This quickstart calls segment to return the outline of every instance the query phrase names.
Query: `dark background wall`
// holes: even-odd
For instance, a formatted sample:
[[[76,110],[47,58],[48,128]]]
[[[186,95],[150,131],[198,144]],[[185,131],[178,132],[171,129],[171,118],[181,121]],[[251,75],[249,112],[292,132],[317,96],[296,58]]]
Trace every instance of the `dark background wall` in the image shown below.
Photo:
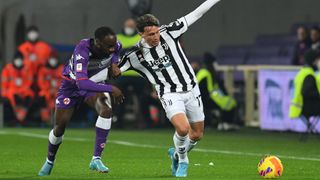
[[[223,0],[216,6],[199,21],[191,27],[189,31],[184,37],[184,42],[188,55],[200,55],[206,50],[214,51],[219,45],[228,44],[245,44],[253,42],[254,38],[257,34],[284,33],[289,32],[290,26],[296,22],[316,22],[320,21],[319,9],[320,5],[320,0]],[[1,52],[5,54],[4,59],[9,59],[12,55],[14,51],[14,37],[16,24],[21,13],[25,16],[25,21],[27,26],[34,24],[39,26],[43,39],[53,43],[73,44],[81,39],[92,35],[95,28],[102,25],[107,25],[112,27],[117,31],[121,30],[122,23],[130,14],[125,0],[28,0],[0,0],[0,16]],[[152,12],[158,17],[162,23],[167,23],[184,15],[196,8],[204,0],[154,0]]]

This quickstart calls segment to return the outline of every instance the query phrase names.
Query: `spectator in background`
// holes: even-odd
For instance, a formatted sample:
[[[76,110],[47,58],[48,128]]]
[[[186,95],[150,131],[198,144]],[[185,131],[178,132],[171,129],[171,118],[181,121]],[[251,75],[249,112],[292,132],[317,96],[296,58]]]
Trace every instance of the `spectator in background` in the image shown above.
[[[126,20],[125,20],[122,31],[121,33],[117,34],[117,38],[122,44],[123,50],[125,50],[132,47],[133,46],[137,43],[138,43],[141,38],[138,33],[136,29],[136,24],[134,20],[135,19],[129,18]]]
[[[27,113],[34,97],[34,93],[31,89],[32,81],[33,80],[32,73],[28,64],[24,63],[23,56],[21,52],[17,52],[12,63],[7,64],[2,71],[2,97],[9,100],[11,106],[18,122],[24,124]]]
[[[30,26],[27,30],[26,34],[26,38],[27,40],[18,47],[19,51],[24,55],[25,61],[26,64],[30,64],[30,66],[34,76],[36,75],[40,67],[40,66],[44,66],[46,65],[52,51],[50,45],[40,40],[40,36],[38,28],[35,26]]]
[[[295,65],[304,65],[305,63],[304,56],[306,51],[310,49],[311,45],[311,41],[309,35],[309,33],[307,28],[303,26],[302,26],[297,29],[297,37],[298,41],[295,46],[294,52],[294,56],[292,64]]]
[[[209,53],[205,53],[204,58],[204,67],[199,70],[196,75],[199,85],[202,96],[202,100],[204,104],[204,110],[206,117],[210,117],[210,111],[213,109],[219,109],[221,116],[221,121],[218,125],[218,130],[229,130],[239,128],[234,124],[236,117],[236,103],[235,99],[228,95],[215,69],[216,59],[213,55]],[[209,118],[206,122],[210,122]]]
[[[300,70],[296,76],[294,82],[294,96],[291,102],[290,108],[290,112],[289,116],[293,119],[298,118],[303,114],[307,120],[312,116],[320,116],[319,106],[320,108],[320,85],[316,79],[315,72],[320,69],[320,55],[319,51],[311,50],[306,53],[305,59],[307,65]]]
[[[46,66],[44,66],[40,67],[39,72],[37,78],[37,84],[39,88],[39,91],[38,96],[40,99],[40,113],[41,119],[43,122],[50,123],[51,112],[53,109],[54,111],[56,94],[60,86],[61,82],[61,76],[63,69],[63,65],[59,65],[59,62],[57,56],[58,55],[52,54],[47,63]]]
[[[320,50],[320,31],[319,27],[313,27],[310,32],[311,35],[310,35],[312,43],[311,48],[311,49],[316,50]]]

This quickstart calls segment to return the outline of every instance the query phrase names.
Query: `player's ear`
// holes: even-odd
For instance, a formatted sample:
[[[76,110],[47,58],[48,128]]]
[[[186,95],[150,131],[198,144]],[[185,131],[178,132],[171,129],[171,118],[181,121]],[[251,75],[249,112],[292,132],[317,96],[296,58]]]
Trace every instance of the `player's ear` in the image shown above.
[[[96,47],[100,48],[101,47],[99,39],[95,38],[94,39],[94,43]]]
[[[142,37],[144,37],[144,32],[138,32],[138,34]]]

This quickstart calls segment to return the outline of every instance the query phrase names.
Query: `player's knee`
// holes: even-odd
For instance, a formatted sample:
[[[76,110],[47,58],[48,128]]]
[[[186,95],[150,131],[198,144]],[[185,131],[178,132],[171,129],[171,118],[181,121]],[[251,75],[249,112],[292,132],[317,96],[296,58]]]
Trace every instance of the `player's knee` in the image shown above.
[[[176,128],[177,133],[181,136],[186,136],[189,132],[190,127],[189,126],[188,124],[184,125],[180,125],[177,127]]]
[[[203,135],[203,131],[196,131],[191,133],[190,134],[190,139],[195,140],[193,141],[198,141],[202,139]]]

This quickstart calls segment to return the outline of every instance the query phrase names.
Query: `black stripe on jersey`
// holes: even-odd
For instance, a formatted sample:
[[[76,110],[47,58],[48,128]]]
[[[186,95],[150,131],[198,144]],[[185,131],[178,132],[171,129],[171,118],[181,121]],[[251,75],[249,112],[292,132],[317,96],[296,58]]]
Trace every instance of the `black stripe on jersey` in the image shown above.
[[[170,33],[167,32],[167,33],[174,41],[176,45],[176,48],[180,58],[181,58],[182,62],[187,73],[188,74],[191,81],[192,86],[195,87],[196,83],[195,84],[194,78],[189,68],[183,55],[183,51],[182,53],[179,47],[179,39],[176,39],[172,37]]]
[[[175,21],[176,22],[172,22],[168,27],[167,25],[167,30],[170,31],[176,31],[181,29],[182,27],[183,29],[184,23],[183,22]]]
[[[167,48],[164,48],[165,52],[165,54],[166,54],[170,57],[172,64],[174,70],[177,75],[178,78],[180,83],[182,84],[182,89],[183,91],[187,91],[187,84],[178,65],[177,64],[173,56],[169,46],[167,44]],[[160,40],[162,45],[166,43],[162,36],[160,36]]]
[[[124,56],[121,61],[119,65],[117,66],[120,68],[128,61],[128,57],[126,56]]]
[[[173,82],[168,72],[164,67],[161,71],[161,72],[163,75],[165,79],[170,85],[170,91],[172,92],[176,92],[177,85]],[[152,57],[154,60],[158,60],[159,58],[159,56],[156,50],[156,47],[152,47],[150,50],[150,52],[152,56]],[[161,65],[163,66],[162,63]]]
[[[141,51],[137,51],[136,54],[139,59],[139,60],[142,66],[144,66],[150,73],[153,77],[155,79],[156,83],[160,85],[160,96],[163,96],[164,92],[164,84],[160,81],[158,77],[154,72],[153,70],[149,65],[146,60],[144,60],[140,61],[140,59],[143,58],[144,58],[142,53]],[[140,56],[141,58],[139,58]]]

